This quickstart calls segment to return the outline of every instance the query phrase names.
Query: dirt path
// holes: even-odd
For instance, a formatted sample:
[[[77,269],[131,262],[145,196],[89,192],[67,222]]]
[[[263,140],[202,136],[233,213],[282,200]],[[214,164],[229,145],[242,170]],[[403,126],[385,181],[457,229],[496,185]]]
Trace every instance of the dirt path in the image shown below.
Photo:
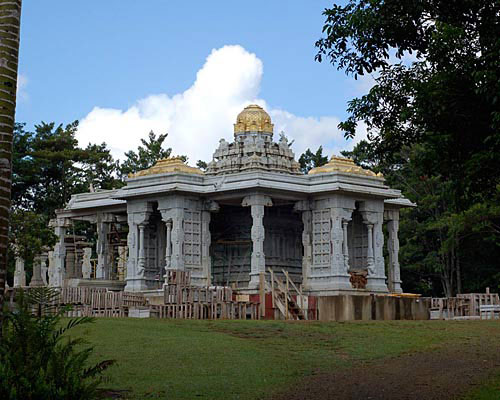
[[[287,392],[272,398],[274,400],[338,399],[403,400],[446,400],[455,399],[485,380],[495,372],[500,370],[500,349],[492,347],[488,344],[484,343],[480,345],[465,345],[458,348],[413,354],[364,364],[348,369],[336,372],[318,374],[306,378],[299,382]]]

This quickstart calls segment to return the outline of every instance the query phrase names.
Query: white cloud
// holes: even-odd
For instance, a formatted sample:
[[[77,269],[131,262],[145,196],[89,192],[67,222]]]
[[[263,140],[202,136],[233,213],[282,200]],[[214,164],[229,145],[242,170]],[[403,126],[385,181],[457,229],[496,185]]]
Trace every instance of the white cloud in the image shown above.
[[[336,116],[312,117],[300,117],[283,110],[269,108],[265,101],[258,98],[263,71],[262,61],[254,54],[250,53],[240,46],[225,46],[211,52],[202,68],[198,72],[192,86],[182,93],[171,96],[164,94],[151,95],[136,102],[133,106],[126,110],[95,107],[81,122],[77,135],[81,145],[85,146],[88,142],[97,143],[106,142],[115,157],[122,158],[125,151],[136,149],[140,142],[140,138],[145,138],[150,130],[160,133],[169,132],[165,145],[173,148],[173,154],[187,154],[192,165],[199,159],[210,161],[220,139],[233,140],[233,124],[238,113],[248,104],[256,103],[267,109],[271,116],[275,125],[275,140],[282,129],[289,138],[296,139],[293,148],[298,157],[307,148],[315,149],[322,144],[327,154],[352,147],[352,143],[347,143],[337,127],[339,120]]]

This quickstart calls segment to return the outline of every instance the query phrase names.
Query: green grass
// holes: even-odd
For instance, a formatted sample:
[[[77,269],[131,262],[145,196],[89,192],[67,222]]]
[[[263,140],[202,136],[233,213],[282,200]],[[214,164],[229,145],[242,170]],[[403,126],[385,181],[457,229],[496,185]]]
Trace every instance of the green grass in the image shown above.
[[[93,324],[78,328],[78,334],[83,334],[95,347],[96,359],[116,359],[118,364],[108,371],[109,380],[104,386],[111,389],[130,390],[130,398],[207,399],[260,399],[275,391],[281,391],[298,378],[311,374],[345,367],[357,362],[396,356],[418,351],[431,351],[450,344],[455,345],[489,339],[496,346],[500,346],[500,324],[496,321],[402,321],[358,323],[290,323],[278,321],[205,321],[138,319],[99,319]],[[497,397],[478,397],[484,400]],[[490,384],[493,389],[497,381]],[[483,389],[487,395],[488,386]]]

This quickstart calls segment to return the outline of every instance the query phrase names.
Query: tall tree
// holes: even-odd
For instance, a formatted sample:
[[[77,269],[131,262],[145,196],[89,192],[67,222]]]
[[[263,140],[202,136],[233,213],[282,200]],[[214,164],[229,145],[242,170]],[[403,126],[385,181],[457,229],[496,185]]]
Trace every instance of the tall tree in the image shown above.
[[[2,77],[0,84],[0,136],[1,140],[0,151],[0,338],[2,334],[4,297],[6,278],[8,243],[9,216],[11,200],[12,154],[13,133],[15,121],[15,116],[19,49],[21,8],[22,0],[0,0],[0,73]]]
[[[172,149],[170,148],[163,148],[163,144],[168,135],[169,134],[161,134],[157,136],[153,131],[150,131],[147,139],[141,139],[142,145],[138,146],[137,152],[132,150],[125,153],[126,160],[120,165],[120,174],[122,179],[126,177],[128,174],[137,172],[137,171],[149,168],[155,164],[158,161],[171,155]]]
[[[428,240],[426,249],[410,248],[424,237],[419,236],[402,243],[402,254],[410,254],[414,265],[431,265],[441,281],[445,294],[450,295],[462,290],[463,277],[473,270],[488,270],[491,263],[499,256],[498,239],[492,230],[471,231],[470,217],[479,223],[477,210],[487,207],[490,212],[484,215],[490,228],[500,217],[490,205],[500,181],[495,171],[500,154],[500,67],[500,3],[494,0],[478,1],[462,0],[453,2],[428,0],[405,2],[393,0],[350,0],[325,11],[324,37],[317,41],[317,60],[327,59],[338,68],[355,77],[369,73],[375,78],[374,87],[365,95],[348,103],[350,117],[339,125],[347,137],[355,136],[357,124],[361,121],[367,125],[369,141],[367,147],[372,161],[394,177],[398,177],[397,184],[420,205],[420,210],[411,212],[411,221]],[[479,268],[473,259],[477,254],[472,243],[492,252]]]
[[[321,145],[314,154],[309,148],[299,157],[299,162],[301,170],[305,175],[313,168],[321,166],[328,162],[328,156],[323,156],[323,149]]]

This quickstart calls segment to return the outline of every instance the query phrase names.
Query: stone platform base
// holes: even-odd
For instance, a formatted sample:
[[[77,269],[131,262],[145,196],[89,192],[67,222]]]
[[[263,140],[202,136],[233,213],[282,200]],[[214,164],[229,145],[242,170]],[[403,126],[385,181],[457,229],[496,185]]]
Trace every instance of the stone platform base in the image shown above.
[[[360,320],[364,321],[375,320],[428,320],[430,317],[430,298],[422,298],[408,297],[403,294],[399,296],[395,295],[347,295],[327,296],[317,296],[318,319],[322,321],[349,321]]]

